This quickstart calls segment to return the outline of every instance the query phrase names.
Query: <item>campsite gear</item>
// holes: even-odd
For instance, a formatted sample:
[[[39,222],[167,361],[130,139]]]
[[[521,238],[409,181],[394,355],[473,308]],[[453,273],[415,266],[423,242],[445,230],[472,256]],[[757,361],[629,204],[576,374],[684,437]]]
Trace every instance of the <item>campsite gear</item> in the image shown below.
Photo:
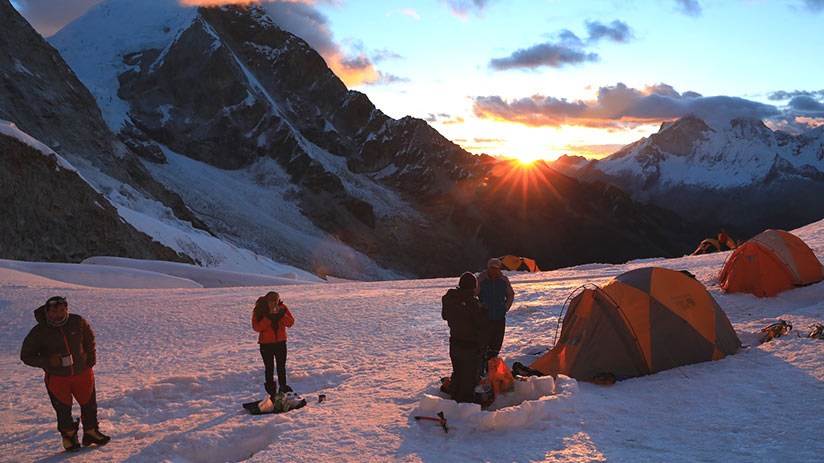
[[[474,390],[475,398],[474,403],[480,404],[482,409],[484,409],[488,407],[494,402],[495,396],[491,386],[488,382],[484,382],[477,384]],[[489,381],[487,379],[481,381]]]
[[[82,441],[83,446],[95,445],[100,446],[106,445],[111,439],[110,437],[105,435],[100,432],[98,428],[87,429],[86,430],[84,426],[84,432],[83,436]]]
[[[63,447],[66,452],[74,452],[80,449],[82,447],[78,441],[78,435],[79,419],[73,423],[73,429],[61,431],[62,443]]]
[[[592,380],[593,383],[597,385],[611,385],[616,382],[616,378],[614,374],[607,372],[603,373],[596,374]]]
[[[803,337],[807,338],[824,340],[824,324],[818,323],[809,326],[810,331],[807,335]],[[796,335],[802,338],[800,333]]]
[[[539,371],[532,368],[526,366],[521,363],[516,361],[513,365],[511,370],[513,375],[517,375],[526,377],[531,376],[544,376],[544,374]]]
[[[729,257],[718,279],[722,289],[730,293],[747,292],[759,297],[771,297],[785,290],[818,282],[824,279],[824,269],[812,250],[799,238],[785,231],[769,229],[754,237],[737,248]]]
[[[503,270],[517,271],[540,272],[541,270],[533,259],[511,255],[507,255],[499,258],[501,264],[500,268]]]
[[[326,395],[324,394],[319,394],[318,397],[318,403],[324,402],[326,399]]]
[[[792,324],[780,318],[779,321],[775,323],[771,324],[759,331],[766,334],[760,338],[759,342],[762,343],[768,342],[775,338],[779,337],[790,332],[792,329]]]
[[[546,374],[556,375],[560,373],[586,382],[601,373],[610,373],[618,379],[641,376],[684,365],[719,359],[736,352],[741,344],[725,313],[700,282],[680,272],[662,268],[646,267],[621,274],[602,287],[580,288],[573,292],[566,314],[562,311],[558,318],[563,317],[561,332],[554,348],[528,367]]]
[[[295,393],[290,392],[288,393],[278,393],[273,396],[268,396],[262,400],[258,401],[243,403],[242,406],[253,415],[273,413],[282,413],[301,408],[307,404],[306,400]]]
[[[489,379],[494,393],[498,394],[511,391],[514,385],[514,378],[508,366],[504,363],[502,359],[496,357],[489,360],[488,363]]]
[[[414,419],[418,421],[422,420],[435,421],[444,429],[445,433],[448,433],[450,427],[447,425],[447,421],[442,411],[437,413],[437,417],[419,416],[415,416]]]

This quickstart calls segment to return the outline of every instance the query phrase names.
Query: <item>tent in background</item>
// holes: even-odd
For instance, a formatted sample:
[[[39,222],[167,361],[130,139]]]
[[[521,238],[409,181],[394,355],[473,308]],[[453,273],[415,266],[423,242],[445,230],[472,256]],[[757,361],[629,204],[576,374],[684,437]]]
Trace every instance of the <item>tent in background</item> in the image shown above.
[[[603,373],[610,373],[618,379],[646,375],[679,366],[719,359],[736,352],[741,344],[725,313],[700,282],[685,273],[657,267],[648,267],[627,272],[617,277],[601,288],[585,289],[572,300],[563,321],[561,333],[555,347],[532,364],[530,368],[552,375],[563,374],[582,380],[590,380]]]
[[[499,258],[501,261],[503,270],[522,271],[537,272],[541,271],[534,260],[532,259],[510,255],[506,255]]]
[[[735,241],[730,238],[727,238],[727,241],[723,247],[718,239],[713,238],[709,238],[703,240],[699,245],[697,249],[691,255],[698,255],[730,250],[735,249],[736,245]]]
[[[769,229],[765,231],[738,247],[729,257],[719,277],[720,286],[729,293],[746,292],[761,297],[771,297],[781,292],[795,287],[814,283],[824,279],[824,271],[822,265],[813,252],[801,239],[785,231]]]

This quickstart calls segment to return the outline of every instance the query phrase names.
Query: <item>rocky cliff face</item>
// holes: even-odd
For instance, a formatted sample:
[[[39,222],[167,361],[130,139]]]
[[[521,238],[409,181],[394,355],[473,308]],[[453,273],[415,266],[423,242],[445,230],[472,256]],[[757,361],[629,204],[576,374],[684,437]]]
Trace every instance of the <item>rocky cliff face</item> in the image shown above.
[[[126,223],[108,201],[88,184],[72,168],[59,164],[56,156],[43,153],[13,137],[0,133],[0,217],[0,257],[8,259],[38,261],[79,262],[88,257],[102,255],[189,262],[193,262],[153,240]]]
[[[677,121],[663,124],[659,132],[628,146],[603,160],[586,163],[557,162],[553,167],[581,179],[606,181],[628,191],[634,199],[655,204],[675,210],[688,217],[714,224],[715,228],[725,227],[743,237],[751,236],[767,228],[791,229],[821,218],[824,214],[824,128],[820,127],[798,135],[772,131],[760,121],[746,120],[732,120],[728,127],[713,129],[696,117],[686,117]]]
[[[204,224],[187,209],[179,197],[154,180],[131,151],[113,135],[104,122],[94,99],[56,50],[47,43],[6,0],[0,0],[0,94],[0,118],[14,123],[23,131],[38,139],[77,165],[88,164],[114,179],[130,185],[142,193],[167,205],[180,218],[203,228]]]

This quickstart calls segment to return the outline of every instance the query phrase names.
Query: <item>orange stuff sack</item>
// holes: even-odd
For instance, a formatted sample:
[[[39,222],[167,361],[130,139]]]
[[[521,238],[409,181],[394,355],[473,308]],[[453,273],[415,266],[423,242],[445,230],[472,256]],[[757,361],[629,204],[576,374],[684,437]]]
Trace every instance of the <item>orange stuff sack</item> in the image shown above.
[[[488,367],[489,377],[494,393],[498,394],[511,391],[514,387],[514,378],[508,366],[499,357],[494,357],[488,361]]]

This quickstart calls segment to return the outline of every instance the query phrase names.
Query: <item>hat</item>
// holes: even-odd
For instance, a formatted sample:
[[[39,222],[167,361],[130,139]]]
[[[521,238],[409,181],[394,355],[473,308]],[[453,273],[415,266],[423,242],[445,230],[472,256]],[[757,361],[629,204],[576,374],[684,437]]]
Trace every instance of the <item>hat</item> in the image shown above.
[[[458,287],[464,289],[475,289],[477,286],[477,279],[473,273],[469,272],[464,272],[460,277]]]
[[[487,264],[487,268],[495,267],[496,268],[500,269],[502,266],[500,259],[496,258],[492,258],[488,260]]]

